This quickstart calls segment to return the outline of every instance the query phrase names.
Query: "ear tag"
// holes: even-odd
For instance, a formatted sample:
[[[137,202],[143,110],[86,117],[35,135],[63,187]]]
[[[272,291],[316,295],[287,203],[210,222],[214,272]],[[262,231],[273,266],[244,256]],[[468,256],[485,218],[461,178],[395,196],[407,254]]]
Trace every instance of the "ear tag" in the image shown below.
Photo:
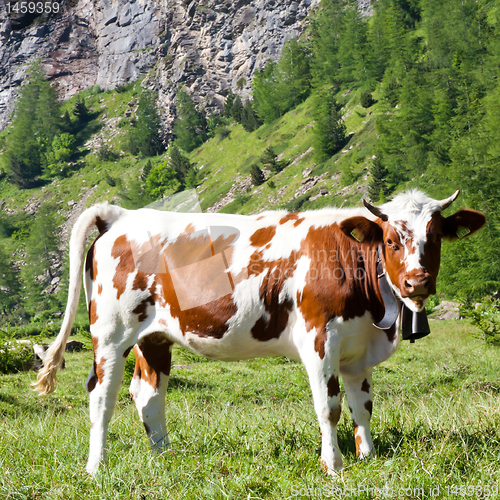
[[[457,229],[457,237],[461,239],[468,235],[471,231],[470,229],[464,226],[459,226]]]
[[[360,243],[363,242],[364,238],[364,236],[362,232],[357,228],[354,228],[350,233],[353,238]]]

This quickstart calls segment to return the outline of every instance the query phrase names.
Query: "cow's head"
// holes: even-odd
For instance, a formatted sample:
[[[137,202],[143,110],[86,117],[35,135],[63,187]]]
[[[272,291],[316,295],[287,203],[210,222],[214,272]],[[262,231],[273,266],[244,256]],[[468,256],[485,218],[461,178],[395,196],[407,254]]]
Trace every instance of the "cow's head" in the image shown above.
[[[343,221],[340,226],[346,235],[357,240],[372,244],[377,243],[381,245],[383,265],[388,279],[396,295],[411,310],[417,312],[423,310],[429,296],[436,293],[436,281],[440,265],[441,239],[452,241],[470,235],[482,227],[486,220],[482,213],[473,210],[463,209],[447,217],[443,216],[441,212],[445,209],[457,198],[459,190],[448,198],[440,201],[432,199],[420,191],[414,190],[397,195],[393,200],[377,208],[364,200],[364,205],[377,218],[373,221],[363,217],[354,217]]]

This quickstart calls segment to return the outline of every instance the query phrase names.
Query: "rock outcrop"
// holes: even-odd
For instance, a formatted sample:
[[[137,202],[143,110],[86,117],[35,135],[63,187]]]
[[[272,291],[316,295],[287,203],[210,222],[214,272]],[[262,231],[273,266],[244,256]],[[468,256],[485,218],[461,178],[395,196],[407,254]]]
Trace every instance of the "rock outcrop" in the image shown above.
[[[12,0],[0,0],[8,8],[0,8],[0,130],[8,123],[19,85],[24,81],[28,65],[36,59],[40,58],[50,78],[57,84],[61,98],[66,99],[86,88],[96,85],[108,89],[146,75],[145,85],[158,90],[167,130],[175,114],[175,95],[181,83],[206,108],[221,108],[225,97],[230,90],[236,91],[244,98],[249,95],[251,80],[256,69],[261,69],[269,59],[276,60],[286,39],[299,36],[305,28],[309,11],[318,4],[320,0],[204,0],[65,0],[53,0],[52,4],[58,4],[50,12],[42,14],[27,14],[9,12],[16,3]]]

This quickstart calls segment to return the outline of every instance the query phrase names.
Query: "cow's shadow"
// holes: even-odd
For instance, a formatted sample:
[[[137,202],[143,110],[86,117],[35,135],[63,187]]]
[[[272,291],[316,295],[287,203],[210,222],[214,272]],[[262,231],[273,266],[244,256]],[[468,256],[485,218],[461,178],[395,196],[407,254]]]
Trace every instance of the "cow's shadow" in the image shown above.
[[[416,425],[409,431],[404,431],[395,426],[387,427],[376,433],[372,432],[374,447],[379,458],[389,459],[397,455],[403,443],[405,448],[426,449],[432,450],[437,442],[445,440],[449,443],[472,450],[482,450],[498,439],[497,432],[494,428],[486,428],[479,431],[473,431],[464,425],[451,431],[444,427],[430,430],[423,425]],[[338,442],[343,455],[356,455],[353,427],[339,428],[338,437]]]
[[[169,379],[167,392],[178,391],[205,389],[213,389],[215,385],[204,382],[190,380],[190,378],[176,375],[171,375]]]

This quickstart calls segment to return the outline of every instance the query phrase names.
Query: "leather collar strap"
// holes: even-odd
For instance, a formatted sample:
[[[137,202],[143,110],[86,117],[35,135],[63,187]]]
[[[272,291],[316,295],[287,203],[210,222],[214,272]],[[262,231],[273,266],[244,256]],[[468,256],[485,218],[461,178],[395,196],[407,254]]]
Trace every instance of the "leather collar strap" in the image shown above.
[[[378,328],[384,330],[391,328],[395,323],[399,313],[399,303],[395,296],[385,275],[381,258],[381,249],[379,245],[377,252],[377,264],[376,268],[379,285],[385,309],[383,319],[373,325]],[[418,313],[412,311],[403,304],[401,305],[402,322],[402,336],[403,340],[410,340],[411,344],[417,339],[424,337],[430,333],[430,329],[425,309]]]
[[[377,263],[376,268],[377,276],[385,310],[384,312],[384,316],[378,323],[373,323],[375,327],[384,330],[391,328],[395,323],[399,313],[399,307],[398,302],[393,293],[384,271],[381,258],[381,248],[379,245],[377,252]]]

